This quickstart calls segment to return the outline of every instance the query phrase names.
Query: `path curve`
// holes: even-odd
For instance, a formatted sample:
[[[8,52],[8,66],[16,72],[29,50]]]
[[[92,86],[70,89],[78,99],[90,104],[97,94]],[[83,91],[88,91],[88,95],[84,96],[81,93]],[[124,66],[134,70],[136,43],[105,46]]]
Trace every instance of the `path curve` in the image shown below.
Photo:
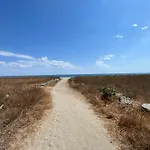
[[[68,80],[64,78],[53,88],[52,93],[53,102],[54,104],[52,112],[49,112],[43,119],[42,124],[38,131],[32,140],[31,141],[31,137],[27,140],[25,149],[28,150],[34,150],[32,149],[39,150],[115,150],[115,149],[114,145],[110,142],[110,139],[106,131],[103,126],[103,121],[97,118],[95,114],[93,112],[89,107],[89,106],[83,99],[82,95],[78,94],[74,91],[68,87],[67,81]]]

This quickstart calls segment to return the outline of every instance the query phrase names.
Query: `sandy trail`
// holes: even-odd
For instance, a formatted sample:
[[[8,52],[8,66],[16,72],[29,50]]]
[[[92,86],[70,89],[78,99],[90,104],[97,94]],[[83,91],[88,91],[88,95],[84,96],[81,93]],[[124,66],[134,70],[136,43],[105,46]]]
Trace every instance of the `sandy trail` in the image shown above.
[[[67,79],[63,79],[53,88],[52,92],[52,96],[54,105],[52,112],[47,113],[47,115],[43,118],[41,126],[34,136],[27,139],[26,142],[24,150],[114,150],[115,146],[111,143],[106,131],[103,126],[103,121],[102,121],[96,117],[96,116],[90,108],[89,110],[89,105],[84,101],[82,96],[78,93],[69,88],[67,83]]]

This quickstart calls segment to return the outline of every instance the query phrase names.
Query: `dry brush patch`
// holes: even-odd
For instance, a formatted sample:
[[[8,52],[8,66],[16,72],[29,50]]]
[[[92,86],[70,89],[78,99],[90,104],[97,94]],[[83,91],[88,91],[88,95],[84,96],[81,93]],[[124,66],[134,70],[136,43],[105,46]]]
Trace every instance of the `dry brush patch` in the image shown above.
[[[51,94],[44,89],[46,88],[41,88],[38,84],[52,80],[54,77],[47,78],[33,77],[26,77],[24,78],[0,78],[0,130],[0,149],[8,149],[11,141],[15,140],[15,136],[14,135],[21,129],[29,127],[30,127],[37,122],[36,121],[40,120],[46,109],[48,109],[52,107],[52,103],[50,95]]]
[[[150,119],[150,113],[148,112],[141,111],[140,104],[144,102],[150,102],[150,75],[118,75],[114,76],[99,76],[91,77],[93,76],[85,77],[76,77],[69,80],[69,83],[72,88],[74,88],[79,91],[84,95],[87,97],[88,101],[92,104],[94,109],[97,113],[99,115],[104,114],[102,115],[106,118],[108,129],[112,135],[112,137],[116,137],[113,139],[118,141],[120,145],[120,149],[122,149],[129,150],[127,149],[136,150],[150,150],[150,124],[149,126]],[[101,93],[99,92],[99,88],[104,86],[108,86],[116,89],[117,91],[118,92],[130,97],[134,99],[133,105],[128,105],[130,106],[120,104],[115,100],[110,101],[106,101],[101,99]]]

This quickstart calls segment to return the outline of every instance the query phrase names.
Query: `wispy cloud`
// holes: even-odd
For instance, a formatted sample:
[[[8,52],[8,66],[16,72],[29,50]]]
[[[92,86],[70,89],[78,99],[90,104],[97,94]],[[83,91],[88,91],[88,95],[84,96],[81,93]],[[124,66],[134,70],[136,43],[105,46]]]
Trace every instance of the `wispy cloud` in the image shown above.
[[[96,65],[100,67],[106,68],[110,68],[110,66],[105,62],[107,61],[114,57],[114,55],[112,54],[108,55],[107,55],[96,61]]]
[[[148,26],[144,26],[146,27],[143,27],[140,29],[144,30],[148,29]]]
[[[104,61],[100,60],[98,60],[97,59],[96,64],[104,64]]]
[[[24,63],[18,61],[16,62],[9,62],[4,64],[5,67],[16,68],[29,68],[33,66],[27,63],[28,62]]]
[[[11,57],[24,58],[23,60],[17,60],[12,62],[8,62],[0,61],[0,65],[2,65],[6,67],[17,68],[29,68],[39,66],[43,67],[47,67],[64,68],[73,68],[77,67],[69,62],[67,62],[59,60],[49,60],[46,56],[39,58],[34,58],[34,57],[22,54],[18,54],[10,52],[4,51],[0,51],[0,55],[3,56],[7,57]]]
[[[33,60],[34,58],[32,56],[21,54],[14,53],[6,51],[4,51],[0,50],[0,54],[1,56],[10,57],[14,57],[28,59]]]
[[[123,35],[117,35],[114,37],[119,38],[123,38]]]
[[[139,26],[136,24],[131,25],[134,27],[135,27]]]
[[[4,61],[0,61],[0,65],[1,65],[6,63]]]
[[[96,65],[100,67],[109,68],[109,65],[107,64],[105,64],[105,62],[101,60],[97,60],[96,63]]]
[[[115,56],[111,54],[112,55],[108,55],[104,56],[103,60],[108,60],[112,58],[113,57]]]
[[[48,60],[48,59],[43,61],[42,59],[40,60],[41,59],[38,59],[34,60],[21,60],[10,62],[4,63],[0,63],[3,65],[7,67],[16,68],[28,68],[40,66],[43,67],[48,67],[63,68],[75,68],[75,66],[69,62],[62,61],[52,60]]]

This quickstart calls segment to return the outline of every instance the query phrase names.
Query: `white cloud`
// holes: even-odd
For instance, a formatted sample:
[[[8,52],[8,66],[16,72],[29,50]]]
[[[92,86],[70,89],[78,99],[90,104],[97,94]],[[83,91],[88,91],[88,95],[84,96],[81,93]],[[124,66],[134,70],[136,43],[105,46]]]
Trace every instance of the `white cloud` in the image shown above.
[[[0,54],[1,56],[10,57],[14,57],[28,59],[33,60],[34,58],[32,56],[21,54],[14,53],[6,51],[4,51],[0,50]]]
[[[111,54],[109,55],[107,55],[100,59],[96,61],[96,65],[100,67],[107,68],[108,69],[109,68],[110,70],[110,66],[104,62],[108,60],[109,60],[113,57],[115,56]]]
[[[65,67],[69,68],[73,68],[76,67],[69,62],[59,61],[53,60],[49,60],[51,61],[48,61],[50,65],[54,66],[55,67],[65,68]]]
[[[0,65],[2,65],[6,63],[4,61],[0,61]]]
[[[134,27],[135,27],[139,26],[136,24],[131,25]]]
[[[113,57],[115,56],[113,55],[107,55],[102,59],[105,60],[109,60]]]
[[[96,64],[99,65],[104,64],[104,61],[98,60],[97,59]]]
[[[43,61],[47,61],[48,59],[46,56],[45,57],[41,57],[39,60]]]
[[[42,59],[28,60],[20,60],[12,62],[10,62],[3,64],[4,66],[14,68],[24,68],[39,67],[47,67],[62,68],[73,68],[77,67],[75,66],[69,62],[60,61],[54,60],[50,60],[41,58]]]
[[[123,38],[123,36],[121,35],[117,35],[114,37],[119,38]]]
[[[18,61],[19,62],[10,62],[5,64],[5,66],[13,68],[28,68],[33,66],[26,63],[22,63]]]
[[[28,68],[40,66],[44,67],[48,67],[63,68],[75,68],[75,66],[69,62],[62,61],[58,60],[49,60],[46,56],[39,58],[35,58],[31,56],[22,54],[18,54],[6,51],[0,51],[0,55],[3,56],[7,57],[11,57],[24,58],[24,60],[18,60],[11,62],[6,62],[8,63],[0,61],[0,64],[7,67],[18,68]]]
[[[109,68],[109,65],[107,64],[105,64],[105,62],[101,60],[97,60],[96,63],[97,66],[105,68]]]
[[[144,27],[140,28],[143,30],[148,29],[148,26],[146,26]]]

